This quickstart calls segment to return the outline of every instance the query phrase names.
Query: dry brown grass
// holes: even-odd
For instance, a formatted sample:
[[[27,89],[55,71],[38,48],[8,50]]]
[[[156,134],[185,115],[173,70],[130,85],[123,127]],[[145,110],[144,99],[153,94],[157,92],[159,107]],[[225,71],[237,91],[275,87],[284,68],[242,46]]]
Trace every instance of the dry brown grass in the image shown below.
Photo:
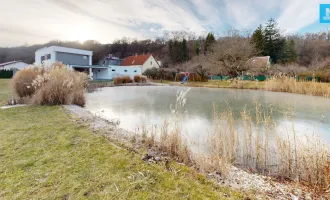
[[[271,106],[263,107],[257,102],[255,108],[249,110],[245,109],[241,111],[240,116],[235,116],[230,109],[225,112],[217,113],[217,108],[214,106],[212,127],[209,140],[206,147],[208,150],[207,154],[197,155],[190,152],[186,143],[182,136],[182,131],[180,123],[181,116],[186,99],[185,98],[186,93],[181,93],[177,97],[176,106],[171,106],[173,115],[170,120],[165,120],[159,132],[154,130],[150,131],[143,129],[144,137],[152,136],[152,140],[146,140],[149,147],[155,145],[163,151],[167,152],[169,156],[187,164],[193,164],[203,171],[218,171],[225,177],[231,165],[236,165],[260,173],[273,176],[287,178],[299,182],[308,184],[316,189],[322,190],[330,186],[330,169],[329,146],[313,133],[307,136],[297,135],[293,124],[286,128],[286,132],[280,131],[277,127],[275,122],[272,118],[274,110]],[[159,136],[156,141],[155,135]]]
[[[17,72],[13,78],[13,86],[16,93],[19,97],[24,97],[31,96],[35,93],[36,89],[32,86],[33,80],[35,80],[38,75],[42,75],[44,71],[43,68],[30,66],[30,67],[23,69]]]
[[[20,98],[21,97],[31,96],[32,102],[33,104],[44,105],[53,105],[72,104],[76,104],[80,106],[84,106],[85,102],[84,91],[88,84],[88,79],[86,74],[80,72],[76,72],[73,70],[68,68],[64,65],[60,63],[55,63],[47,68],[41,67],[32,67],[25,70],[20,71],[21,73],[14,77],[14,87],[17,94],[20,94]]]
[[[299,81],[294,78],[285,76],[275,76],[265,82],[265,90],[284,92],[303,94],[311,95],[316,96],[330,97],[330,88],[326,83],[322,83],[314,81]]]
[[[297,135],[293,124],[287,128],[287,132],[281,132],[277,131],[275,122],[272,118],[273,108],[264,108],[257,104],[254,110],[243,110],[240,117],[236,119],[230,110],[222,113],[217,113],[215,108],[213,120],[213,128],[209,143],[210,154],[204,161],[201,167],[207,170],[213,169],[219,171],[223,174],[226,174],[224,166],[227,164],[243,166],[264,174],[270,174],[279,177],[289,178],[294,181],[307,183],[311,185],[323,188],[329,186],[329,172],[324,169],[329,169],[329,146],[320,138],[313,134],[306,136]]]

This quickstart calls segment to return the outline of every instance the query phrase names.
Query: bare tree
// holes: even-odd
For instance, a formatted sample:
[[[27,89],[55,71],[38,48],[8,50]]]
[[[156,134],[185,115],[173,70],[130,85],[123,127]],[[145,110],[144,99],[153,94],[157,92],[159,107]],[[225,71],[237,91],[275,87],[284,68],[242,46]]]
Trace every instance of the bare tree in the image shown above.
[[[240,37],[225,37],[227,38],[222,38],[215,43],[212,47],[211,54],[210,52],[209,59],[212,69],[209,69],[214,73],[221,74],[225,74],[230,76],[235,77],[242,72],[249,69],[249,65],[248,60],[255,55],[256,51],[255,49],[248,39]]]

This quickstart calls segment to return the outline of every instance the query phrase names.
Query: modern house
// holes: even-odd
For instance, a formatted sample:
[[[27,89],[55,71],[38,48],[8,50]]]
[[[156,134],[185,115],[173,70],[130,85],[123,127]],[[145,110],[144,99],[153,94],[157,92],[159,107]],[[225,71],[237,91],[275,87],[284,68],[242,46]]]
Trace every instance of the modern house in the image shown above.
[[[142,73],[144,73],[147,69],[154,68],[158,68],[160,67],[159,64],[154,58],[151,54],[147,54],[139,55],[136,54],[136,55],[125,58],[123,62],[122,61],[121,66],[138,67],[140,68]]]
[[[93,53],[94,52],[85,50],[55,46],[48,46],[50,47],[45,47],[37,50],[35,53],[35,63],[37,64],[41,64],[46,61],[51,63],[54,62],[58,61],[64,63],[62,64],[71,65],[80,65],[85,66],[92,65],[92,57]]]
[[[30,65],[21,61],[12,61],[10,62],[0,63],[0,70],[8,70],[15,69],[19,70],[25,68],[29,66]]]
[[[140,67],[123,67],[119,65],[123,62],[118,58],[114,57],[110,55],[104,58],[103,62],[98,65],[92,65],[92,58],[93,52],[79,49],[70,48],[55,46],[51,46],[49,47],[45,47],[40,49],[35,52],[35,64],[41,64],[47,62],[52,63],[57,62],[61,62],[78,71],[87,73],[91,79],[98,80],[111,80],[118,76],[129,76],[132,78],[136,75],[142,75]]]

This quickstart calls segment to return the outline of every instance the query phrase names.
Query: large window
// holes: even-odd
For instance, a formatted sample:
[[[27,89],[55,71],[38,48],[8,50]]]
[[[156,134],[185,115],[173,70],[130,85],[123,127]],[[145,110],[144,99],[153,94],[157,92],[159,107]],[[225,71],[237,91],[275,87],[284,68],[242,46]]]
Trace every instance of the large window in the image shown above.
[[[47,54],[47,60],[50,59],[51,59],[51,54]]]

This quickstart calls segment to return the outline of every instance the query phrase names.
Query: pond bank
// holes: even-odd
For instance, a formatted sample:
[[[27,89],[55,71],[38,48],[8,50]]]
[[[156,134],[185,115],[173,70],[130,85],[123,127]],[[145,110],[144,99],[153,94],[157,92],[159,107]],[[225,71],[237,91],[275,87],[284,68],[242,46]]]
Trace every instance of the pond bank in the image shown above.
[[[311,81],[297,81],[296,79],[288,77],[276,77],[263,82],[253,81],[244,81],[240,80],[226,81],[219,81],[211,80],[207,82],[186,82],[182,85],[181,82],[163,81],[162,85],[165,84],[175,86],[197,87],[216,88],[221,88],[242,89],[263,90],[277,92],[285,92],[289,93],[302,94],[314,96],[330,97],[330,84],[326,83]],[[156,81],[154,82],[158,83],[161,81]]]
[[[226,177],[216,172],[202,172],[212,180],[216,181],[221,186],[230,187],[239,190],[247,192],[252,190],[256,191],[258,195],[265,195],[269,198],[280,199],[287,199],[294,195],[301,198],[311,199],[313,195],[308,188],[303,188],[302,186],[288,182],[284,183],[280,183],[269,177],[250,173],[232,166],[228,170]],[[87,123],[96,133],[101,133],[111,141],[116,143],[139,154],[146,148],[142,142],[137,142],[136,137],[133,141],[132,138],[137,136],[134,134],[119,128],[115,125],[117,120],[105,120],[102,116],[101,112],[97,117],[84,109],[76,106],[64,106],[64,108],[82,121]],[[165,160],[169,158],[165,158],[163,152],[155,152],[158,148],[150,148],[147,155],[142,158],[145,159],[149,162],[153,162],[155,160]]]
[[[221,187],[209,181],[202,175],[182,165],[170,161],[165,167],[164,162],[147,163],[142,160],[140,155],[120,146],[103,136],[101,130],[93,133],[89,125],[89,121],[85,121],[90,115],[79,109],[74,113],[80,112],[83,118],[78,118],[58,106],[27,106],[0,110],[0,177],[1,181],[0,188],[0,199],[186,199],[254,199],[254,195],[250,193],[237,192],[227,187]],[[113,122],[98,121],[93,128],[109,127],[110,132]]]

